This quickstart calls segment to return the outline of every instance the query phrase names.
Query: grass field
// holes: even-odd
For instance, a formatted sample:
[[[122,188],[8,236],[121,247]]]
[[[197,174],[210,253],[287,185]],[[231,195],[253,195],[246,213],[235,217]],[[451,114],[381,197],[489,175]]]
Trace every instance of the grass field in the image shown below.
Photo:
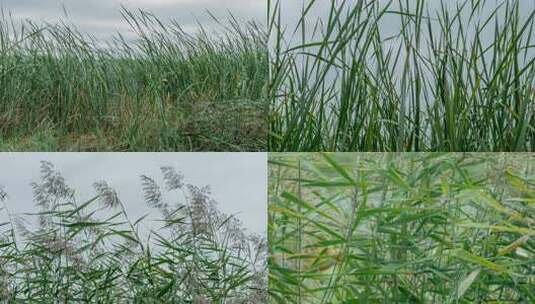
[[[404,154],[384,153],[275,154],[270,155],[269,176],[269,288],[271,303],[533,303],[535,298],[535,154],[408,153]]]
[[[269,92],[271,101],[269,151],[386,151],[535,151],[535,7],[532,2],[520,0],[456,0],[330,1],[320,20],[315,12],[325,7],[326,1],[306,0],[298,17],[289,18],[285,9],[290,3],[284,0],[269,0],[270,64]]]
[[[176,21],[165,21],[147,12],[131,12],[123,9],[124,22],[129,24],[134,36],[117,34],[114,39],[105,41],[83,34],[70,24],[36,24],[29,21],[19,24],[4,12],[0,21],[0,150],[101,151],[253,151],[267,150],[267,104],[265,96],[268,73],[266,40],[267,35],[263,27],[254,22],[243,22],[230,16],[215,29],[200,28],[197,34],[187,34]]]
[[[161,168],[165,183],[159,186],[151,177],[141,176],[145,202],[155,212],[138,218],[129,218],[127,209],[114,190],[104,181],[95,182],[93,190],[85,193],[94,193],[94,198],[88,201],[77,203],[72,189],[50,163],[42,162],[41,179],[32,185],[36,211],[31,214],[18,215],[10,212],[9,206],[12,202],[8,194],[9,189],[0,189],[0,298],[2,303],[192,303],[197,304],[220,303],[263,303],[267,295],[266,257],[267,251],[265,238],[247,232],[237,218],[222,213],[206,188],[188,184],[182,175],[169,167]]]

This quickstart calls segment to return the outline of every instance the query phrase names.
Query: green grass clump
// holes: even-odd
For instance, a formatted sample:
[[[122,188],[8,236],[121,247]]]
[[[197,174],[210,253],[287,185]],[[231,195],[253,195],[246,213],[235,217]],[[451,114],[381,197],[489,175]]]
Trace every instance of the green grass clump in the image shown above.
[[[269,291],[272,303],[535,303],[535,154],[410,153],[402,154],[385,153],[283,154],[270,155],[269,178]]]
[[[265,89],[268,75],[266,37],[265,31],[255,22],[242,23],[233,17],[210,32],[202,27],[197,34],[187,34],[176,21],[164,22],[146,11],[135,13],[123,10],[123,18],[130,26],[132,35],[125,36],[118,34],[111,40],[104,41],[81,33],[71,25],[63,23],[38,25],[28,21],[19,26],[4,14],[0,21],[0,150],[72,150],[127,151],[229,151],[250,151],[265,150],[267,146],[267,131]],[[52,146],[42,143],[36,133],[49,135],[55,139]]]
[[[490,151],[535,151],[535,7],[532,2],[520,0],[455,0],[451,1],[397,0],[331,1],[325,18],[315,21],[311,15],[324,1],[306,0],[294,28],[282,14],[286,0],[273,0],[269,2],[270,62],[270,85],[271,105],[269,151]]]
[[[2,303],[193,303],[197,304],[220,303],[260,303],[267,300],[266,243],[264,238],[247,232],[237,218],[220,212],[207,187],[198,187],[185,182],[182,175],[169,167],[162,167],[165,187],[158,185],[151,177],[141,176],[145,203],[160,214],[158,219],[151,213],[136,219],[129,218],[125,205],[115,191],[104,181],[94,183],[95,198],[80,204],[76,202],[75,193],[50,163],[43,162],[41,167],[42,179],[32,184],[37,212],[23,216],[12,214],[8,208],[10,200],[5,190],[0,187],[0,217],[0,298]]]

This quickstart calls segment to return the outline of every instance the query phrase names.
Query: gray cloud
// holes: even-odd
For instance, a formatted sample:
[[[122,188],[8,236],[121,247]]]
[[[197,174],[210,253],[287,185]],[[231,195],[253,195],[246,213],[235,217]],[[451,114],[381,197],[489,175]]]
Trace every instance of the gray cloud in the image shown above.
[[[287,33],[291,34],[295,30],[305,4],[310,3],[310,0],[282,0],[281,4],[282,10],[282,14],[281,18],[282,22],[287,28]],[[343,3],[339,0],[325,1],[319,0],[314,3],[307,15],[306,19],[310,29],[320,19],[325,23],[328,19],[329,14],[333,2]],[[452,17],[456,8],[459,4],[465,2],[464,0],[434,0],[425,2],[426,10],[429,11],[431,17],[436,17],[437,12],[441,7],[441,2],[445,3],[447,8],[451,11]],[[387,14],[382,20],[380,25],[384,35],[392,35],[398,33],[401,25],[399,15]],[[509,0],[495,0],[486,2],[479,12],[480,16],[488,17],[491,12],[500,4]],[[520,15],[527,18],[535,8],[535,1],[520,1]],[[346,2],[345,7],[355,7],[355,4],[362,0],[351,0]],[[395,10],[399,8],[398,1],[394,1],[391,6],[391,10]],[[416,1],[409,1],[410,6],[414,11]],[[388,0],[377,0],[381,3],[384,4],[391,2]]]
[[[215,24],[206,12],[209,11],[222,20],[226,19],[230,13],[243,20],[254,20],[264,23],[267,9],[267,4],[265,0],[176,0],[172,1],[166,0],[93,0],[89,1],[75,0],[0,0],[0,5],[4,11],[10,12],[15,19],[27,19],[38,21],[56,22],[60,20],[66,20],[70,23],[77,25],[81,30],[98,36],[107,37],[119,31],[125,31],[128,25],[123,21],[120,11],[122,6],[131,10],[143,9],[151,12],[164,20],[175,19],[185,28],[196,28],[198,20],[204,26],[210,27]],[[68,13],[67,18],[64,13],[64,8]]]
[[[6,203],[11,212],[19,214],[35,212],[30,182],[40,180],[40,161],[44,160],[52,162],[65,178],[68,184],[77,191],[77,200],[81,202],[91,199],[95,194],[91,184],[97,181],[104,180],[117,190],[119,196],[125,205],[131,218],[137,218],[151,211],[144,203],[139,176],[143,174],[152,177],[159,182],[163,182],[159,167],[164,166],[172,166],[185,175],[186,182],[199,186],[210,185],[213,197],[219,202],[220,209],[228,214],[235,214],[249,230],[264,235],[267,225],[267,155],[263,153],[2,153],[0,157],[0,183],[9,194],[9,199]]]

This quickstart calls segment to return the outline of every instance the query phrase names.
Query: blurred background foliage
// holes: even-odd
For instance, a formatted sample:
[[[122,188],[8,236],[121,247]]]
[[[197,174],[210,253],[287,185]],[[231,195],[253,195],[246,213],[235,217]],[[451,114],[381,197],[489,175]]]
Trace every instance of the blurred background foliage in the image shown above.
[[[307,153],[279,154],[270,155],[269,176],[269,239],[270,295],[272,303],[533,303],[535,299],[535,154],[433,153],[337,153],[333,154]]]

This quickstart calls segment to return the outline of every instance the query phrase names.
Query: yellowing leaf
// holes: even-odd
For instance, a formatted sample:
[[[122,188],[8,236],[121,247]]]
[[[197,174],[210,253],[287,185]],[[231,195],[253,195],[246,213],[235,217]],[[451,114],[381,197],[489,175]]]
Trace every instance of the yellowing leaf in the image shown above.
[[[521,178],[515,175],[511,172],[507,170],[505,176],[511,186],[530,198],[535,198],[535,190],[530,187],[528,182]]]
[[[499,249],[498,254],[499,255],[505,255],[516,250],[518,248],[526,243],[530,238],[530,236],[529,235],[525,235],[512,243],[506,247]]]
[[[461,249],[459,249],[454,252],[455,256],[460,259],[468,262],[473,263],[486,268],[493,271],[503,273],[507,272],[507,269],[503,266],[490,261],[482,257],[473,254]]]
[[[457,226],[470,228],[485,229],[489,229],[496,232],[507,232],[518,233],[524,235],[535,235],[535,230],[532,230],[528,228],[519,227],[515,226],[511,226],[493,225],[477,223],[462,223]]]

